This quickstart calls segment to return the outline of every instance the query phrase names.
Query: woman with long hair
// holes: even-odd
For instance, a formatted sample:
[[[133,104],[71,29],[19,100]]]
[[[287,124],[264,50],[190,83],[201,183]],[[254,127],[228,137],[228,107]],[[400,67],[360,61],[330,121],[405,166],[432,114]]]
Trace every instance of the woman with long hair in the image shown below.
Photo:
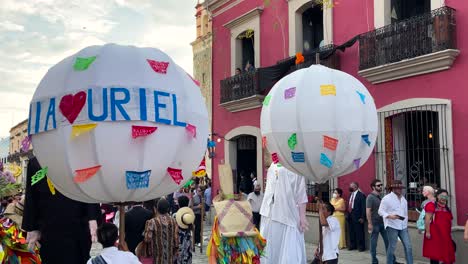
[[[330,202],[333,206],[335,209],[335,213],[334,211],[333,216],[337,218],[340,225],[341,231],[339,246],[339,250],[340,249],[346,248],[346,240],[345,223],[346,201],[342,198],[343,190],[339,188],[335,188],[333,192],[333,197]]]
[[[442,188],[437,191],[436,202],[428,202],[424,208],[426,213],[425,218],[425,235],[423,245],[423,256],[430,259],[430,264],[437,264],[441,261],[445,264],[450,264],[455,263],[455,245],[452,239],[451,232],[452,222],[453,216],[447,204],[449,199],[448,192]]]

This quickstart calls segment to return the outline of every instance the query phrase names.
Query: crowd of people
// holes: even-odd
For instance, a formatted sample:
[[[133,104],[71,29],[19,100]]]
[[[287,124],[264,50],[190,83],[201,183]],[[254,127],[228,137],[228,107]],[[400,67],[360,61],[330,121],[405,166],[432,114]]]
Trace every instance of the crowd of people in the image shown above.
[[[166,263],[187,264],[192,263],[192,253],[196,247],[202,247],[202,223],[206,220],[212,204],[211,181],[207,178],[193,178],[190,184],[169,195],[150,201],[128,205],[125,211],[125,241],[119,241],[119,211],[112,205],[86,204],[70,200],[58,192],[51,194],[46,182],[41,182],[32,190],[26,185],[26,196],[19,190],[1,200],[1,230],[3,255],[0,255],[6,263],[19,255],[23,261],[14,263],[64,263],[86,263],[90,264],[113,263]],[[386,263],[396,263],[395,251],[398,240],[402,242],[407,264],[413,263],[413,250],[408,229],[408,203],[403,194],[405,187],[401,181],[395,180],[387,186],[388,193],[383,197],[384,187],[380,180],[375,179],[369,184],[373,191],[366,196],[359,187],[359,183],[353,181],[349,186],[349,201],[344,200],[342,188],[335,188],[330,202],[321,200],[318,211],[323,237],[321,248],[315,252],[315,261],[330,264],[338,263],[340,249],[365,251],[365,229],[369,234],[371,263],[377,263],[377,243],[380,235],[386,248]],[[267,240],[266,257],[262,258],[262,263],[282,263],[293,258],[296,253],[298,263],[305,263],[304,233],[309,229],[305,214],[307,199],[303,177],[276,168],[277,172],[269,172],[265,194],[255,177],[249,177],[253,187],[250,193],[245,193],[245,199],[250,202],[253,222]],[[422,203],[420,218],[417,223],[423,242],[422,255],[430,260],[431,264],[441,262],[445,264],[455,263],[456,245],[451,236],[451,229],[453,216],[448,205],[449,195],[447,190],[424,186],[421,194],[427,199]],[[103,250],[99,256],[90,259],[91,240],[102,244]],[[28,178],[41,168],[34,158],[28,169]],[[468,242],[468,228],[463,236]],[[15,237],[15,242],[8,238]],[[276,239],[278,235],[284,239]]]
[[[343,249],[365,251],[365,225],[367,221],[367,230],[369,234],[371,259],[373,264],[378,263],[376,251],[378,239],[381,235],[386,251],[386,263],[396,263],[395,252],[398,239],[402,242],[407,264],[413,263],[413,250],[408,228],[408,202],[403,195],[404,185],[400,180],[395,180],[387,186],[388,193],[382,197],[384,189],[383,183],[376,178],[370,184],[372,191],[367,197],[359,188],[359,184],[355,182],[350,183],[349,188],[350,195],[348,203],[343,199],[343,189],[335,188],[331,202],[334,208],[333,215],[336,219],[342,232],[338,242],[339,249]],[[422,203],[420,218],[417,224],[424,239],[422,255],[430,260],[431,264],[436,263],[455,263],[455,255],[456,245],[451,235],[452,221],[453,217],[448,204],[449,191],[442,189],[435,190],[430,186],[424,186],[422,193],[426,200]],[[349,234],[349,245],[346,244],[346,234]],[[468,233],[465,229],[465,241],[468,241]]]

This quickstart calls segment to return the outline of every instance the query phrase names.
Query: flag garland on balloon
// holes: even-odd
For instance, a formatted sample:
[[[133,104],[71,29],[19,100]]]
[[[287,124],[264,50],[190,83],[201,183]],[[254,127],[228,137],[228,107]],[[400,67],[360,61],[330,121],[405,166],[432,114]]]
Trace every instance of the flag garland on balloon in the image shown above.
[[[261,114],[261,131],[267,148],[272,154],[273,163],[280,163],[288,169],[311,180],[316,183],[322,183],[332,178],[348,174],[359,168],[367,161],[373,149],[376,140],[378,124],[376,107],[372,97],[363,84],[349,74],[319,65],[312,65],[311,67],[293,72],[282,79],[271,89],[264,101]],[[294,95],[291,91],[294,86]]]
[[[181,68],[173,62],[169,56],[158,49],[141,48],[109,44],[102,46],[94,46],[86,48],[55,65],[44,77],[37,89],[30,105],[28,132],[34,145],[35,154],[46,170],[40,171],[32,180],[33,185],[47,177],[47,182],[52,193],[56,189],[70,198],[84,202],[106,202],[142,201],[153,199],[177,190],[191,178],[182,176],[193,171],[206,151],[205,139],[196,136],[208,133],[208,114],[197,82]],[[64,79],[56,72],[68,72]],[[57,146],[56,141],[65,142]]]

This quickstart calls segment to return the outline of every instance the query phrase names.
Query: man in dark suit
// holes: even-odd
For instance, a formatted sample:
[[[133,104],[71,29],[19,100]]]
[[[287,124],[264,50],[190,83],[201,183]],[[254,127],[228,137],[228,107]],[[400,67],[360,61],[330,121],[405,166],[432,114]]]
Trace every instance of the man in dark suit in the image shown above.
[[[134,253],[137,246],[143,239],[143,232],[145,228],[146,221],[151,219],[153,216],[153,212],[149,211],[150,210],[145,209],[141,203],[140,203],[133,206],[125,215],[125,239],[127,243],[129,250]]]
[[[42,263],[53,264],[83,264],[87,262],[90,257],[90,251],[92,243],[92,236],[95,240],[97,225],[96,220],[100,219],[100,211],[99,204],[90,204],[77,201],[68,198],[56,190],[54,195],[52,194],[47,183],[47,179],[44,178],[32,186],[31,183],[32,176],[42,168],[35,157],[29,161],[27,169],[26,195],[23,214],[22,228],[27,231],[27,238],[30,249],[40,242],[40,254],[42,259]]]
[[[349,250],[353,250],[357,249],[361,252],[365,250],[365,240],[364,227],[366,215],[366,197],[359,189],[359,184],[355,182],[352,182],[349,187],[350,195],[348,206],[348,214],[349,236],[350,242]]]

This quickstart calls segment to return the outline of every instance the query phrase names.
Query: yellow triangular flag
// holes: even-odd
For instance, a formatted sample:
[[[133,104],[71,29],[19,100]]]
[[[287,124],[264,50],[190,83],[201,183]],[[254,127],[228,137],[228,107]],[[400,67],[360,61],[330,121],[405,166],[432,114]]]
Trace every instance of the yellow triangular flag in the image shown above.
[[[72,139],[79,136],[84,133],[88,132],[94,129],[97,125],[98,124],[82,124],[80,125],[73,125],[72,130],[71,137]]]
[[[52,195],[55,195],[56,191],[55,193],[55,188],[51,180],[47,177],[47,183],[50,191]]]

